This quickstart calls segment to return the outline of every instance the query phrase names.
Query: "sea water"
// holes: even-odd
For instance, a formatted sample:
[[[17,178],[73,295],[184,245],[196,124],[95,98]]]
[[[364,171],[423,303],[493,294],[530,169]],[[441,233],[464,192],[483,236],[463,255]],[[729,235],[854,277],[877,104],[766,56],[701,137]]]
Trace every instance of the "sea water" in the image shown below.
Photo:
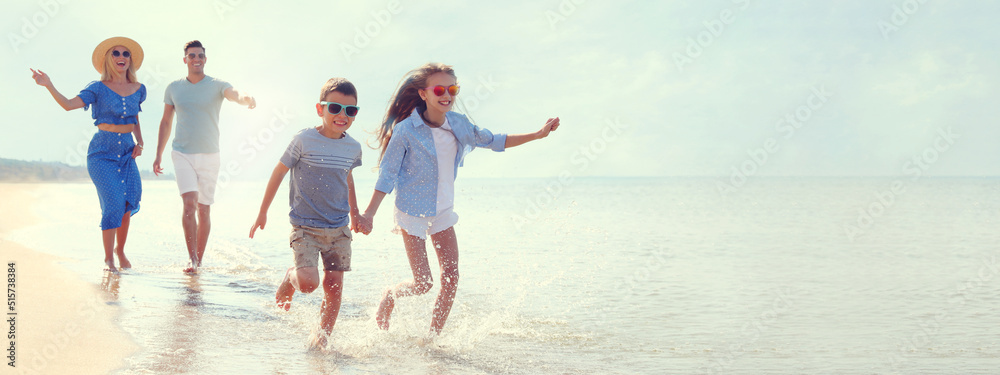
[[[719,178],[459,179],[455,189],[461,279],[455,304],[442,335],[429,345],[419,341],[427,335],[437,287],[426,295],[399,299],[388,331],[380,331],[373,319],[380,296],[386,288],[412,277],[400,237],[391,233],[392,195],[382,204],[371,236],[354,235],[352,271],[345,273],[342,308],[327,351],[308,351],[307,343],[318,327],[322,291],[295,295],[290,312],[275,307],[274,291],[293,258],[288,246],[287,187],[283,186],[269,211],[267,227],[249,238],[266,182],[233,182],[220,187],[212,212],[212,233],[200,275],[182,274],[187,258],[181,226],[181,202],[172,181],[145,181],[141,210],[132,220],[126,250],[134,268],[115,278],[104,274],[98,224],[100,215],[94,188],[88,183],[45,185],[35,193],[40,224],[12,232],[11,240],[70,259],[64,265],[101,288],[103,302],[121,307],[117,322],[142,347],[118,373],[275,374],[328,373],[358,374],[717,373],[750,374],[995,373],[1000,367],[1000,269],[997,226],[1000,207],[1000,180],[976,178],[757,178],[737,187]],[[372,181],[358,181],[360,202],[367,205]],[[433,249],[428,250],[436,281],[438,269]]]

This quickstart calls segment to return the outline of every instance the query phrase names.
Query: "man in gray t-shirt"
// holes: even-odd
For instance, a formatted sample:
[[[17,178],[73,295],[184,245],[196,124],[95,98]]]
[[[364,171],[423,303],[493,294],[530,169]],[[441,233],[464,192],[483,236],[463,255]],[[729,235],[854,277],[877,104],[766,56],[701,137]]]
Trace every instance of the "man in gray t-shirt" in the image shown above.
[[[170,138],[174,114],[177,114],[177,129],[173,143],[171,157],[174,163],[176,179],[183,203],[182,224],[191,265],[185,272],[196,272],[201,265],[211,226],[210,215],[210,206],[214,201],[215,189],[220,167],[219,149],[219,115],[223,98],[254,109],[257,103],[253,97],[235,90],[230,83],[205,75],[204,68],[207,59],[203,45],[196,40],[186,43],[184,60],[188,70],[187,76],[169,84],[164,95],[165,105],[160,125],[156,157],[153,166],[154,174],[162,173],[161,161],[166,142]]]

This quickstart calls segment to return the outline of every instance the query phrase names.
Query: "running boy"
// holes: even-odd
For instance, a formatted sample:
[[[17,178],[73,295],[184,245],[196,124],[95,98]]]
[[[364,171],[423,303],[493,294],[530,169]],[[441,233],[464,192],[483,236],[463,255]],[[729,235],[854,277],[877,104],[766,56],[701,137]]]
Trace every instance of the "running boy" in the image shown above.
[[[321,349],[326,346],[328,337],[334,326],[340,309],[344,271],[350,271],[352,230],[370,231],[371,224],[361,219],[357,206],[352,170],[361,165],[361,145],[346,133],[358,112],[356,87],[345,78],[332,78],[323,86],[319,102],[316,106],[317,113],[322,119],[322,125],[305,129],[296,134],[273,171],[265,191],[259,214],[250,232],[251,239],[257,229],[264,229],[267,219],[267,211],[286,173],[291,169],[290,190],[290,219],[292,226],[290,243],[294,256],[294,266],[288,269],[275,295],[277,306],[289,309],[294,292],[310,293],[319,286],[318,258],[322,259],[324,270],[322,281],[324,296],[321,308],[321,329],[311,341],[310,348]]]

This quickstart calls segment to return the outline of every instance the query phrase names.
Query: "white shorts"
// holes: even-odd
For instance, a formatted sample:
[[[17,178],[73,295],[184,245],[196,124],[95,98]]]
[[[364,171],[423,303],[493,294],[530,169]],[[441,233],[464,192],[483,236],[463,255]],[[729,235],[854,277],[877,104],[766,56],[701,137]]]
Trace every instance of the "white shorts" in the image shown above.
[[[458,220],[458,215],[450,208],[438,213],[436,216],[420,217],[411,216],[394,207],[394,215],[395,227],[392,232],[396,234],[401,234],[404,229],[407,234],[421,238],[426,240],[426,236],[435,234],[445,230],[457,224]]]
[[[214,195],[221,165],[219,153],[209,153],[187,154],[174,150],[171,154],[174,166],[177,185],[181,194],[198,191],[198,203],[204,205],[210,205],[214,203]]]

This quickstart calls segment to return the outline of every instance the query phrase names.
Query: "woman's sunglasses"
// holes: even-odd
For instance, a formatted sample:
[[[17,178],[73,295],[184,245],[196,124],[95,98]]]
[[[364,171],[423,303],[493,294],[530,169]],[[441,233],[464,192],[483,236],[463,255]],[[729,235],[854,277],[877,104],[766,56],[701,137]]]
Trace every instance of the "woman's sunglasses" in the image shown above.
[[[428,87],[433,89],[433,93],[437,96],[443,96],[447,90],[450,95],[454,96],[458,94],[461,86],[456,85],[444,86],[438,85],[433,87]]]
[[[327,110],[330,114],[335,115],[339,114],[343,111],[345,111],[348,117],[355,117],[360,109],[357,105],[346,105],[334,102],[326,102],[324,101],[319,104],[327,107]]]
[[[118,57],[122,56],[126,58],[130,58],[131,55],[129,51],[125,51],[121,52],[117,50],[116,50],[112,52],[112,56],[114,57]]]

